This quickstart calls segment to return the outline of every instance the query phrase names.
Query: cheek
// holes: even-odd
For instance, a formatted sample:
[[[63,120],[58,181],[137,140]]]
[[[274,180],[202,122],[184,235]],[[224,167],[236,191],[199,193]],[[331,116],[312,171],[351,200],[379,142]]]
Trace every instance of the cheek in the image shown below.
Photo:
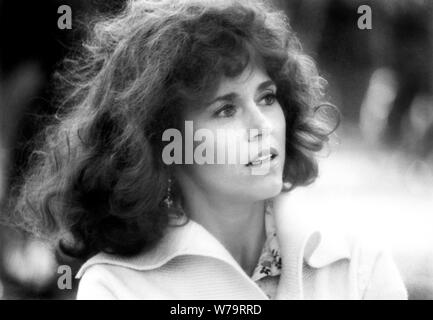
[[[210,155],[207,159],[213,159],[213,163],[205,163],[199,164],[195,161],[190,167],[191,173],[205,184],[210,185],[218,189],[222,187],[227,188],[234,184],[233,178],[236,177],[240,178],[246,175],[243,164],[240,164],[241,160],[247,158],[248,153],[241,146],[245,147],[244,138],[245,133],[239,129],[239,124],[233,123],[229,126],[216,128],[210,125],[204,126],[212,137],[211,139],[204,139],[201,141],[194,141],[194,150],[198,151],[196,155],[201,153],[205,150],[210,151]]]
[[[215,170],[223,170],[224,165],[234,164],[240,162],[241,153],[245,150],[244,145],[246,137],[246,130],[243,126],[241,121],[234,121],[228,121],[224,124],[212,122],[200,122],[194,123],[195,133],[206,131],[208,133],[206,138],[202,138],[199,134],[195,135],[197,139],[193,144],[196,151],[201,154],[203,150],[211,151],[208,159],[213,159],[213,164],[219,164]]]
[[[276,111],[273,118],[274,128],[273,135],[275,139],[279,146],[280,150],[281,162],[282,160],[281,170],[283,170],[285,162],[286,162],[286,121],[284,113],[281,107],[279,107]]]
[[[272,115],[272,119],[271,120],[274,125],[274,132],[276,133],[276,137],[278,137],[281,141],[280,142],[284,143],[283,146],[285,145],[286,121],[284,113],[281,106],[279,104],[275,111]]]

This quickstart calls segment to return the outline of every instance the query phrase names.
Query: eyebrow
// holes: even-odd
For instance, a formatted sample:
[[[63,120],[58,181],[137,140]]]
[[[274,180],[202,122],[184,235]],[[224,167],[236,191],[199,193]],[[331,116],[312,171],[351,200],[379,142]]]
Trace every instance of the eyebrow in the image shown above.
[[[207,103],[205,104],[208,106],[209,106],[219,101],[232,101],[239,96],[237,93],[233,92],[226,94],[218,97]],[[272,85],[276,86],[275,82],[271,80],[267,80],[263,82],[257,87],[258,92]]]

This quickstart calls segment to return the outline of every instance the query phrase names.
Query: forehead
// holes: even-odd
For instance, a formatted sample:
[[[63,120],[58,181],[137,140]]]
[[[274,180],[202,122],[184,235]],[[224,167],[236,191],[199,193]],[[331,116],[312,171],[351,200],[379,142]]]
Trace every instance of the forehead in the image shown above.
[[[255,64],[249,64],[243,71],[242,73],[234,77],[230,77],[222,76],[219,80],[218,84],[214,93],[214,97],[219,96],[231,92],[241,90],[246,90],[247,88],[251,88],[255,89],[259,84],[265,81],[270,80],[270,78],[265,69],[261,65]]]

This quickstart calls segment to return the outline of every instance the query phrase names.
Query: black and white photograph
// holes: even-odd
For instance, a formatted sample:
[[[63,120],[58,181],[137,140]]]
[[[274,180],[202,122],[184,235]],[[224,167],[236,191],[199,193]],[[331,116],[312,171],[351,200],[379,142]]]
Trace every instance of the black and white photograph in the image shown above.
[[[160,316],[200,318],[211,315],[265,315],[262,300],[433,300],[433,0],[64,0],[24,1],[0,0],[0,300],[171,300]],[[201,307],[199,300],[215,301],[211,308]]]

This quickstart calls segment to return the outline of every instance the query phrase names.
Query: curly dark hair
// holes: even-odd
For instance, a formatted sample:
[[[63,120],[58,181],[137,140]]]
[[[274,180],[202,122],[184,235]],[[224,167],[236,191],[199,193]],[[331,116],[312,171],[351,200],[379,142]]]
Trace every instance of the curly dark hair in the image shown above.
[[[203,99],[213,90],[222,76],[232,77],[241,74],[255,54],[261,58],[268,74],[278,87],[277,98],[286,117],[286,161],[282,179],[291,186],[283,192],[313,182],[318,174],[315,152],[321,150],[333,130],[326,119],[316,117],[316,110],[323,102],[325,80],[319,76],[314,63],[303,51],[284,14],[267,4],[257,1],[181,1],[176,0],[151,1],[141,0],[128,2],[124,9],[115,16],[100,18],[93,24],[80,55],[67,59],[61,80],[72,88],[64,96],[57,117],[44,132],[43,142],[32,155],[31,166],[13,198],[12,211],[21,217],[20,225],[36,234],[48,237],[68,255],[83,259],[101,251],[121,255],[133,255],[157,243],[169,223],[170,214],[182,215],[179,210],[166,208],[162,203],[166,193],[169,169],[162,161],[162,134],[165,129],[178,126],[180,111],[186,106]]]

